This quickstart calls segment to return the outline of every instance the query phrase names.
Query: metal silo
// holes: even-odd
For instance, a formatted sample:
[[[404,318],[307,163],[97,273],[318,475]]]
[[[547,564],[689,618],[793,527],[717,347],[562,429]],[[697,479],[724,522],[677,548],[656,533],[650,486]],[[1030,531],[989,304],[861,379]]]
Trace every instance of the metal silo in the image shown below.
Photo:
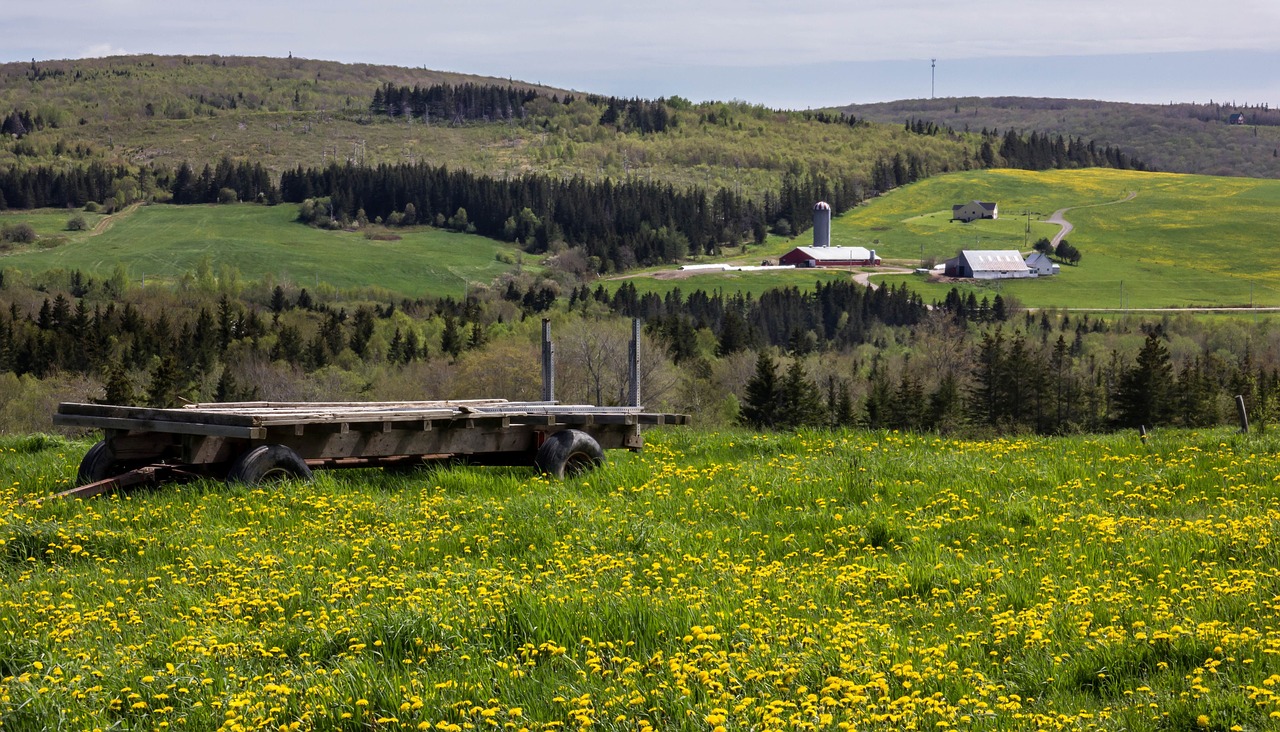
[[[831,211],[830,205],[825,202],[820,201],[813,206],[813,247],[830,247]]]

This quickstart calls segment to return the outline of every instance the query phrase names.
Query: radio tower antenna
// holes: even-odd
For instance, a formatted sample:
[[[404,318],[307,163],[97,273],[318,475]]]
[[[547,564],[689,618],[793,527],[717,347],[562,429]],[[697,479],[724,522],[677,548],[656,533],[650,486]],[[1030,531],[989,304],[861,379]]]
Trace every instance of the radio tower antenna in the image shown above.
[[[935,98],[936,58],[931,58],[931,99]]]

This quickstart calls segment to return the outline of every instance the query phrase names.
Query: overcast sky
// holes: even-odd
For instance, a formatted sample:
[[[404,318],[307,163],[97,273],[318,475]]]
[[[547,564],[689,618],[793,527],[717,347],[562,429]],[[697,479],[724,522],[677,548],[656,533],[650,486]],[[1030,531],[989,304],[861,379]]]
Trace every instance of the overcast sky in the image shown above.
[[[1194,101],[1280,102],[1280,0],[811,0],[805,3],[758,0],[441,0],[363,2],[324,0],[228,0],[197,2],[186,0],[6,0],[0,27],[0,61],[55,59],[130,53],[296,56],[350,62],[390,64],[505,77],[601,93],[652,97],[678,94],[695,99],[736,99],[792,108],[925,97],[1014,95],[1055,96],[1141,102]],[[937,58],[936,77],[931,77],[930,58]]]

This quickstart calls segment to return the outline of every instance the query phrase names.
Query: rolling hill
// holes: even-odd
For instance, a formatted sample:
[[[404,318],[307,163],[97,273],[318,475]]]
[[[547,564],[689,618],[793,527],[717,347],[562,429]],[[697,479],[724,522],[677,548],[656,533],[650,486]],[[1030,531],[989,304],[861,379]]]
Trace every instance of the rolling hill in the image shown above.
[[[1076,136],[1126,148],[1159,171],[1280,179],[1280,112],[1265,108],[1240,108],[1224,104],[1134,104],[1085,100],[1012,97],[990,98],[960,98],[923,99],[845,106],[840,111],[877,122],[902,124],[909,119],[929,121],[958,130],[1010,129]],[[1245,115],[1245,125],[1227,124],[1230,115],[1238,111]]]
[[[344,162],[372,165],[427,162],[503,178],[528,172],[596,179],[663,181],[682,186],[722,187],[758,194],[776,190],[786,174],[867,175],[874,163],[898,154],[917,157],[927,172],[961,169],[981,143],[977,135],[944,137],[910,134],[897,125],[851,125],[818,121],[812,115],[777,111],[745,103],[693,105],[676,97],[666,101],[673,118],[663,134],[646,134],[601,122],[603,105],[586,103],[582,94],[511,81],[424,70],[288,58],[122,56],[99,59],[0,64],[0,119],[22,112],[38,130],[0,142],[0,165],[81,165],[93,161],[134,166],[154,163],[173,170],[185,160],[197,166],[223,158],[260,162],[272,172]],[[457,123],[370,112],[375,93],[387,84],[409,87],[467,83],[513,86],[543,93],[521,116],[500,121]],[[578,101],[563,105],[566,94]]]
[[[1075,227],[1068,239],[1084,253],[1080,266],[1064,266],[1061,275],[1053,278],[980,284],[959,284],[962,290],[1013,295],[1025,305],[1044,307],[1151,307],[1280,306],[1280,266],[1260,252],[1259,243],[1270,238],[1276,206],[1280,204],[1280,181],[1097,169],[1035,172],[1012,170],[971,171],[932,177],[880,196],[832,220],[832,246],[860,246],[874,249],[887,263],[916,268],[922,260],[942,262],[962,249],[1017,249],[1026,253],[1039,237],[1051,238],[1059,228],[1043,221],[1060,208]],[[708,275],[636,285],[643,291],[702,288],[759,291],[762,273]],[[998,201],[1002,218],[965,224],[950,221],[950,205],[974,199]],[[789,240],[774,236],[765,245],[725,260],[752,264],[811,242],[807,234]],[[904,279],[929,300],[941,300],[956,282],[928,283],[916,275]],[[779,282],[812,286],[817,276],[830,277],[829,273],[782,275]],[[900,279],[889,275],[879,280],[894,283]]]

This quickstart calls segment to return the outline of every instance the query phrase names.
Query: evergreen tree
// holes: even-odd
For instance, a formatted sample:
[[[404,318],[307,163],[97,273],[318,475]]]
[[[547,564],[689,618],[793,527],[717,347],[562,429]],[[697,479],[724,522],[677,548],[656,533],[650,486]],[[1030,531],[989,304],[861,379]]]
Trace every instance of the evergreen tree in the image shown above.
[[[120,359],[112,359],[109,363],[107,368],[104,389],[104,396],[99,403],[111,405],[130,406],[134,405],[136,397],[133,383],[129,377],[123,363]]]
[[[472,324],[467,346],[468,350],[473,350],[481,348],[487,343],[487,333],[485,328],[479,321]]]
[[[888,426],[890,422],[893,398],[892,389],[885,369],[878,360],[873,362],[869,376],[868,391],[864,404],[864,413],[867,426],[872,429],[880,429]]]
[[[831,421],[834,427],[844,427],[853,426],[855,419],[854,406],[848,381],[840,378],[838,385],[834,407],[831,411]]]
[[[904,364],[899,383],[889,409],[889,426],[895,429],[918,431],[923,427],[926,407],[923,388],[920,382]]]
[[[229,366],[224,366],[215,389],[214,402],[231,402],[252,400],[256,393],[256,387],[249,389],[247,393],[241,390]]]
[[[158,408],[171,408],[177,406],[179,400],[178,396],[185,386],[182,382],[182,369],[175,355],[169,354],[159,359],[150,376],[150,380],[146,390],[145,400],[147,406]]]
[[[936,388],[929,396],[927,427],[944,434],[953,433],[963,426],[964,420],[963,400],[958,380],[953,372],[947,371],[943,375]]]
[[[270,304],[270,308],[273,313],[277,315],[283,311],[287,304],[285,293],[282,286],[276,285],[272,293]]]
[[[455,358],[460,354],[463,348],[463,340],[458,325],[457,320],[451,315],[446,315],[444,321],[444,326],[441,338],[441,352],[448,354]]]
[[[1169,353],[1155,329],[1149,332],[1133,366],[1120,376],[1116,397],[1119,409],[1118,424],[1128,427],[1151,426],[1171,423],[1175,407],[1173,396],[1173,375]]]
[[[749,333],[747,324],[741,313],[736,308],[730,307],[725,312],[717,346],[717,355],[724,356],[730,355],[749,346]]]
[[[779,388],[777,425],[787,428],[805,426],[820,426],[826,422],[827,415],[820,398],[816,385],[808,378],[801,359],[795,358],[787,370]]]
[[[758,354],[754,376],[746,384],[745,400],[741,412],[741,418],[744,423],[756,429],[771,428],[778,423],[780,400],[780,386],[778,382],[777,366],[763,349]]]

